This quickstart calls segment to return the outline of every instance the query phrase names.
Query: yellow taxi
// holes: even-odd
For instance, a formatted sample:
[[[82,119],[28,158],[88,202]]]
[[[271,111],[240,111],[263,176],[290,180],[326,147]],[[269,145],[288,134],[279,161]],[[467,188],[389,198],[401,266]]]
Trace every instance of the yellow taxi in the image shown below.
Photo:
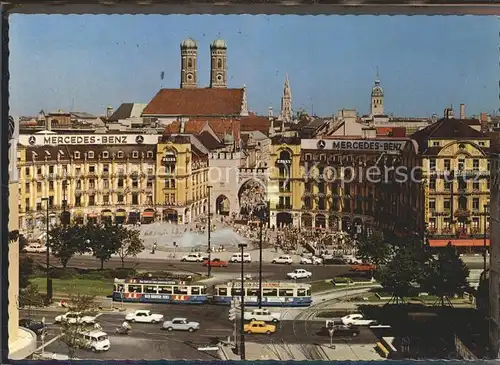
[[[244,325],[244,331],[249,334],[266,334],[270,335],[276,332],[276,326],[271,324],[267,324],[266,322],[262,321],[252,321],[249,323]]]

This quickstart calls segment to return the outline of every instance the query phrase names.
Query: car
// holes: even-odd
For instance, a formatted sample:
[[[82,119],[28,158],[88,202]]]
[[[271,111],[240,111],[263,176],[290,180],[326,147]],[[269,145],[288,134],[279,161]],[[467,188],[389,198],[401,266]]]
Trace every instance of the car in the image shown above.
[[[329,258],[326,258],[322,261],[326,264],[333,265],[343,265],[347,264],[347,262],[344,258],[340,257],[333,257]]]
[[[336,325],[333,327],[333,331],[332,336],[350,336],[355,337],[359,335],[360,333],[360,329],[354,326],[348,325]],[[322,327],[318,334],[321,335],[330,335],[330,333],[328,327]]]
[[[310,278],[312,277],[312,273],[306,270],[302,269],[295,269],[293,272],[289,273],[287,273],[287,278],[292,279]]]
[[[83,315],[82,313],[76,312],[66,312],[65,314],[59,315],[55,317],[55,323],[59,323],[78,324],[95,324],[97,316]]]
[[[79,347],[87,348],[95,352],[102,352],[110,350],[110,341],[108,336],[105,332],[98,330],[92,330],[90,331],[80,331],[78,334],[78,339],[79,339],[78,343]]]
[[[242,261],[242,257],[241,253],[234,253],[229,260],[230,263],[241,263]],[[252,259],[251,255],[247,253],[244,253],[243,256],[243,262],[246,263],[251,263]]]
[[[365,319],[363,315],[358,313],[359,314],[350,314],[345,316],[341,318],[342,323],[345,325],[364,326],[373,325],[377,323],[377,321],[369,319]]]
[[[26,328],[32,331],[37,335],[41,335],[47,327],[43,322],[30,319],[20,319],[19,322],[19,326],[25,328]]]
[[[250,334],[266,334],[270,335],[276,332],[276,326],[274,325],[268,324],[262,321],[252,321],[249,323],[244,325],[244,332]]]
[[[293,262],[293,260],[291,256],[289,255],[281,255],[281,256],[273,258],[271,262],[274,264],[286,264],[291,265]]]
[[[228,262],[226,261],[224,261],[218,258],[215,258],[210,261],[210,266],[213,267],[226,267],[228,266]],[[208,266],[209,261],[207,260],[205,260],[203,264],[203,266]]]
[[[190,254],[183,256],[181,259],[182,262],[203,262],[204,260],[203,256],[201,254],[197,253],[190,253]]]
[[[351,265],[351,266],[350,270],[356,272],[365,272],[374,271],[376,268],[376,266],[372,264],[364,263],[362,264],[357,264]]]
[[[125,319],[127,321],[129,321],[133,323],[137,322],[142,323],[153,323],[151,324],[159,323],[163,320],[164,316],[161,314],[155,314],[153,313],[149,310],[137,310],[133,312],[126,314]]]
[[[362,260],[357,258],[353,255],[344,255],[343,258],[351,265],[357,264],[361,264],[363,263]]]
[[[174,318],[170,321],[165,321],[162,326],[161,328],[164,330],[171,331],[177,330],[182,331],[187,331],[192,332],[196,331],[200,329],[200,324],[197,322],[188,321],[186,318]]]
[[[271,322],[278,323],[281,318],[281,313],[273,313],[266,309],[253,309],[255,310],[249,311],[244,313],[244,319],[248,321],[254,321]]]
[[[316,265],[320,265],[323,263],[323,259],[319,257],[313,256],[311,257],[302,257],[300,261],[300,264],[306,265],[310,265],[312,264]]]

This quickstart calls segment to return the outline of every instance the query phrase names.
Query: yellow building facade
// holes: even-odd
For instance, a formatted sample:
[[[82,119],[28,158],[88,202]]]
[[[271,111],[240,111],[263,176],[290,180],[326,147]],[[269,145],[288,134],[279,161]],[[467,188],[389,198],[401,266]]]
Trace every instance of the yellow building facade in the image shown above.
[[[447,245],[449,241],[454,245],[459,246],[461,251],[482,251],[485,243],[485,228],[487,237],[485,245],[489,245],[490,166],[488,154],[490,147],[489,137],[471,127],[464,121],[451,118],[445,118],[434,125],[414,134],[414,138],[418,141],[420,150],[424,192],[425,206],[424,218],[427,226],[427,237],[431,246],[440,247]]]

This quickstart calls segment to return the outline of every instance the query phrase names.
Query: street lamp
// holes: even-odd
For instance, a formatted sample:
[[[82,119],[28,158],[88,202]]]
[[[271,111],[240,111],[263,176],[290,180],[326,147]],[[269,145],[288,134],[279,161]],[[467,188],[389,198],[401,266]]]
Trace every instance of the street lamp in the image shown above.
[[[241,276],[240,281],[241,279],[240,298],[240,359],[245,361],[245,339],[244,324],[245,302],[244,304],[245,296],[245,290],[244,283],[245,279],[244,274],[244,248],[247,247],[247,244],[238,244],[238,246],[241,250]]]
[[[47,297],[47,301],[49,304],[52,298],[52,282],[50,278],[50,269],[49,271],[50,263],[50,255],[49,232],[50,227],[49,218],[49,198],[46,197],[41,199],[41,200],[46,202],[46,275]]]
[[[210,277],[211,275],[211,190],[212,186],[208,185],[207,187],[208,191],[208,236],[207,240],[208,244],[208,257],[207,272],[207,276]]]
[[[487,267],[487,220],[489,204],[485,204],[484,207],[484,234],[483,239],[484,237],[483,245],[484,243],[483,250],[483,270],[486,271]]]

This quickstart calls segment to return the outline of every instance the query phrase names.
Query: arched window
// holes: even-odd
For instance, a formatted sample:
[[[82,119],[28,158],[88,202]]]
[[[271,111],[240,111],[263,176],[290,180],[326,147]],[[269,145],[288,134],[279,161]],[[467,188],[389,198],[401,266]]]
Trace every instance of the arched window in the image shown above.
[[[223,60],[219,59],[217,61],[217,66],[218,68],[222,68],[222,61]]]
[[[194,67],[193,66],[192,58],[188,58],[188,68]]]
[[[291,160],[290,152],[285,150],[284,150],[282,151],[281,151],[279,156],[279,160]]]

